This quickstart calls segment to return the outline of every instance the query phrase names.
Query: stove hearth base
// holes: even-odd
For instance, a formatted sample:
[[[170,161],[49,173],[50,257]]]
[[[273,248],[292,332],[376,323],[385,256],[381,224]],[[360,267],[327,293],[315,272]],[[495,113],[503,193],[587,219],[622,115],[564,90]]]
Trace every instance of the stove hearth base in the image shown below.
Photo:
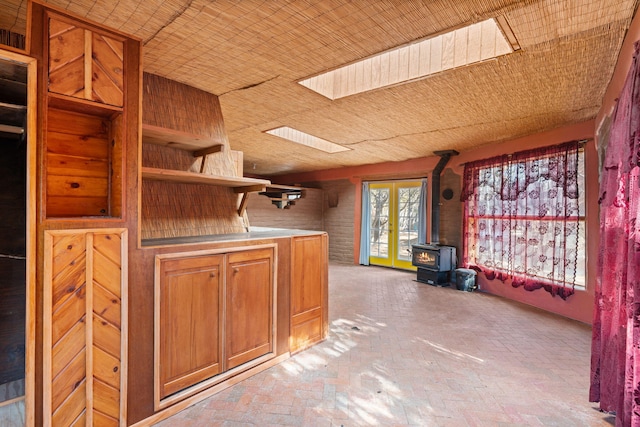
[[[417,274],[417,281],[423,283],[435,286],[439,286],[443,287],[450,286],[450,271],[436,271],[418,267]]]

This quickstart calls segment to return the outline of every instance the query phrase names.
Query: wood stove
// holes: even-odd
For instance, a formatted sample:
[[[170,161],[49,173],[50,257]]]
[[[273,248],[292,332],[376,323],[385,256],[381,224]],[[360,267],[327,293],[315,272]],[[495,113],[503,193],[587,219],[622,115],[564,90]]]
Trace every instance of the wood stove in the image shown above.
[[[419,282],[440,286],[449,286],[451,279],[451,271],[455,270],[457,262],[456,253],[456,248],[452,246],[447,246],[436,244],[420,244],[412,246],[412,264],[418,267],[417,278]]]

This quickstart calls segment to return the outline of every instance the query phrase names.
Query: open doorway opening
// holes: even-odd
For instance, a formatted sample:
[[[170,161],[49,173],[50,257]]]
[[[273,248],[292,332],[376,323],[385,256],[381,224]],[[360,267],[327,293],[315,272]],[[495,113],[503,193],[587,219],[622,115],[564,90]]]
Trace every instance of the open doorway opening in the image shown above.
[[[28,141],[28,134],[33,118],[29,111],[28,101],[32,97],[28,85],[29,76],[35,71],[34,61],[29,58],[0,50],[0,145],[2,152],[0,159],[0,237],[0,426],[21,426],[29,424],[28,395],[31,399],[34,333],[31,310],[33,293],[31,289],[33,269],[29,267],[34,242],[29,238],[32,222],[31,215],[35,200],[31,187],[33,181],[29,178],[30,160],[32,147]]]

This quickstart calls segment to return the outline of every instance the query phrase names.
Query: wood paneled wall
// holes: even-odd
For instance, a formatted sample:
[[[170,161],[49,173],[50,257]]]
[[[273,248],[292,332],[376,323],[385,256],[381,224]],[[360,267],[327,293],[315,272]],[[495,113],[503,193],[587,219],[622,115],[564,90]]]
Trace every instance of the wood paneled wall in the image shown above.
[[[136,252],[138,239],[138,154],[140,131],[141,42],[117,31],[105,28],[38,0],[30,4],[30,56],[37,60],[37,111],[37,131],[32,134],[37,142],[37,170],[33,177],[35,181],[38,217],[35,222],[37,253],[36,315],[35,396],[35,425],[47,425],[46,421],[68,419],[74,414],[82,419],[94,421],[97,426],[107,413],[111,422],[126,424],[126,401],[113,400],[113,389],[127,390],[121,379],[116,385],[113,376],[125,372],[127,354],[120,356],[117,374],[113,371],[115,366],[105,352],[111,354],[116,351],[107,343],[96,341],[106,336],[109,343],[114,342],[112,333],[116,327],[111,318],[93,322],[91,311],[102,312],[97,307],[101,293],[93,289],[93,307],[84,306],[84,331],[93,331],[94,337],[85,341],[86,348],[85,371],[96,374],[86,376],[85,382],[74,383],[75,390],[85,386],[85,407],[96,411],[77,411],[83,404],[78,397],[59,403],[60,396],[74,391],[62,384],[81,371],[75,369],[70,377],[65,375],[54,377],[45,365],[58,366],[58,356],[53,354],[53,335],[61,332],[52,330],[51,320],[60,313],[52,304],[54,295],[86,295],[93,283],[78,293],[62,284],[69,280],[74,283],[78,276],[54,275],[51,269],[55,263],[50,259],[45,266],[46,253],[51,257],[52,243],[46,240],[57,233],[86,234],[96,229],[100,230],[93,238],[110,230],[127,230],[120,243],[130,252]],[[105,156],[81,155],[86,140],[65,134],[66,153],[54,153],[56,144],[48,146],[53,129],[73,130],[79,116],[89,116],[97,122],[108,121],[111,128],[97,132],[108,146],[108,190],[92,193],[110,202],[105,212],[88,209],[56,212],[54,200],[47,199],[63,188],[53,182],[56,176],[65,176],[62,186],[69,185],[69,190],[82,191],[95,163],[104,166]],[[56,84],[57,66],[53,63],[68,43],[50,45],[50,34],[56,33],[57,23],[71,24],[69,28],[77,27],[84,41],[82,54],[84,59],[81,72],[76,73],[73,85],[83,90],[67,90]],[[103,277],[114,268],[112,264],[99,262],[101,257],[110,253],[104,249],[88,251],[74,262],[83,264],[88,253],[93,253],[94,278]],[[114,80],[104,74],[97,76],[91,70],[98,61],[106,73],[115,72],[119,77]],[[70,164],[56,154],[73,156],[79,154]],[[119,315],[126,317],[128,311],[126,305],[121,305]],[[69,209],[77,203],[72,196],[65,203]],[[120,299],[125,302],[127,295],[126,287]],[[49,306],[45,302],[47,292],[50,296]],[[64,111],[63,116],[56,116],[56,111]],[[104,167],[100,167],[100,174],[104,177]],[[60,268],[69,273],[77,270]],[[52,33],[49,21],[53,16]],[[53,407],[61,405],[54,414]],[[80,302],[74,309],[83,308]],[[79,368],[72,363],[65,366]],[[121,283],[126,284],[126,276]]]

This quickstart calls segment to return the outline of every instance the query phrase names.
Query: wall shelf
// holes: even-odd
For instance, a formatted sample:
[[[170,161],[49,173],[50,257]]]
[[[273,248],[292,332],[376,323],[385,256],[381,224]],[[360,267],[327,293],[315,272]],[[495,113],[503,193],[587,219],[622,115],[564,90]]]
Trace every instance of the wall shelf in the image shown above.
[[[159,145],[163,145],[188,151],[195,151],[204,150],[212,147],[224,145],[224,142],[217,139],[185,132],[143,123],[142,130],[143,142],[150,143]]]
[[[255,191],[265,191],[258,188],[265,187],[272,183],[268,180],[240,177],[230,177],[192,172],[181,171],[146,167],[142,167],[142,176],[144,179],[192,184],[202,184],[229,187],[234,188],[235,192],[240,193]]]

